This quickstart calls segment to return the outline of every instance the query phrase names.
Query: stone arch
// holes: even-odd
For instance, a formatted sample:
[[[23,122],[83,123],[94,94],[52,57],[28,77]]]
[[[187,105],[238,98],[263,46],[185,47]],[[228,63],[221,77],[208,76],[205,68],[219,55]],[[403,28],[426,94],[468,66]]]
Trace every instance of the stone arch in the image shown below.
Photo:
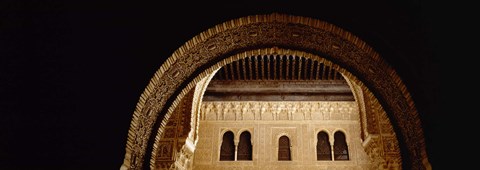
[[[348,141],[352,141],[350,136],[351,136],[345,129],[337,128],[335,128],[332,132],[331,136],[333,140],[333,137],[336,132],[340,132],[344,134],[345,138],[346,142],[347,140],[347,144],[349,143]]]
[[[232,132],[234,136],[233,140],[234,138],[235,140],[235,136],[237,136],[237,133],[235,132],[236,131],[230,128],[224,128],[226,129],[222,129],[220,132],[220,134],[222,135],[218,136],[218,140],[222,140],[222,136],[226,133],[228,132]]]
[[[254,133],[253,132],[250,128],[240,128],[242,129],[238,130],[238,137],[235,139],[239,140],[240,139],[240,135],[244,132],[246,132],[250,133],[250,134],[253,138]],[[253,145],[253,141],[251,141],[252,143]]]
[[[178,103],[189,90],[204,77],[218,67],[218,63],[228,58],[228,63],[235,59],[227,57],[237,54],[248,55],[256,50],[264,49],[271,54],[275,54],[277,48],[288,49],[325,57],[328,60],[345,69],[342,74],[358,84],[370,90],[380,103],[387,113],[397,135],[401,150],[403,169],[429,169],[430,165],[426,153],[423,133],[419,116],[409,93],[398,75],[370,46],[352,34],[328,23],[311,18],[279,14],[249,16],[225,22],[207,30],[187,42],[169,57],[155,74],[141,96],[134,112],[128,134],[125,157],[122,169],[141,169],[152,165],[151,152],[155,149],[155,136],[163,133],[164,122],[168,119]]]
[[[237,160],[253,160],[253,145],[252,138],[253,140],[253,135],[250,130],[246,129],[242,130],[241,129],[238,133],[238,137],[237,154]],[[249,140],[242,140],[243,138],[241,137],[245,134],[246,136],[247,134],[250,139],[246,138]]]
[[[322,129],[318,129],[312,132],[314,132],[313,136],[314,135],[315,137],[313,141],[313,144],[317,145],[316,144],[318,141],[317,136],[320,132],[324,132],[328,135],[328,139],[329,143],[331,141],[330,138],[332,135],[332,131],[329,130],[325,128],[320,128]]]
[[[352,147],[348,145],[352,142],[347,139],[348,135],[347,135],[346,131],[340,129],[336,129],[338,130],[335,130],[332,136],[334,140],[333,146],[334,148],[334,155],[338,154],[337,153],[335,148],[337,147],[337,142],[341,142],[340,144],[344,144],[343,146],[347,147],[345,148],[344,148],[347,152],[347,156],[346,160],[350,160],[351,158],[351,152],[349,148],[351,148]],[[339,141],[337,140],[336,135],[339,134],[345,139]],[[338,157],[334,156],[334,160],[338,159],[336,158]],[[344,158],[340,160],[345,160],[345,158]],[[346,154],[342,154],[340,155],[344,155]],[[341,146],[343,145],[339,145]]]
[[[221,145],[217,146],[218,148],[219,153],[218,154],[218,160],[222,160],[222,156],[224,144],[226,144],[227,148],[229,148],[233,149],[233,153],[231,153],[233,157],[233,159],[227,158],[226,160],[230,161],[234,161],[235,159],[235,138],[236,134],[233,131],[229,130],[223,131],[223,129],[221,135],[221,139],[219,143]],[[230,146],[229,143],[225,143],[225,136],[228,133],[232,134],[232,136],[231,141],[230,141],[232,145]],[[228,147],[229,145],[230,147]]]
[[[318,156],[320,151],[318,147],[320,141],[318,139],[318,135],[319,137],[320,133],[322,133],[326,135],[327,135],[326,141],[329,147],[328,147],[330,151],[329,153],[330,159],[327,159],[330,161],[334,159],[332,159],[331,148],[330,139],[329,139],[331,135],[330,136],[330,132],[325,129],[321,129],[316,131],[315,136],[313,146],[317,146],[315,148],[315,156],[317,159],[318,160],[327,160],[325,159],[319,159]]]
[[[294,146],[295,145],[297,144],[296,138],[294,136],[287,132],[283,132],[279,133],[274,136],[274,140],[271,141],[275,142],[273,144],[273,146],[277,146],[278,148],[278,141],[280,137],[284,136],[288,137],[290,141],[290,145]]]
[[[280,138],[285,137],[287,138],[290,146],[289,145],[289,149],[290,161],[294,161],[294,157],[295,158],[298,156],[294,153],[297,149],[295,146],[297,145],[297,141],[295,137],[291,134],[287,132],[282,132],[275,135],[272,141],[272,145],[275,149],[274,155],[274,159],[275,161],[279,161],[279,154],[278,154],[280,149],[279,146]]]

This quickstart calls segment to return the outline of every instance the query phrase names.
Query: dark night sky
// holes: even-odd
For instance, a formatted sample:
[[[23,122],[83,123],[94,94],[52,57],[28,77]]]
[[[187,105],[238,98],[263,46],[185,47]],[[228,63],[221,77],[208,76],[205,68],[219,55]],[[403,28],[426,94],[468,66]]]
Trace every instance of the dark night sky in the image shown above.
[[[404,80],[414,99],[424,124],[428,152],[433,166],[439,163],[439,144],[433,141],[438,135],[440,112],[439,76],[440,66],[438,32],[432,30],[439,22],[437,9],[424,1],[387,2],[376,0],[369,3],[356,1],[341,1],[322,3],[280,1],[249,1],[233,3],[183,2],[176,1],[171,4],[162,4],[163,1],[138,3],[118,1],[69,2],[45,1],[24,2],[8,1],[0,5],[0,133],[0,169],[118,169],[123,161],[127,135],[135,105],[154,73],[166,59],[185,42],[201,32],[225,21],[243,16],[276,12],[317,18],[332,23],[353,33],[368,43],[384,56]]]

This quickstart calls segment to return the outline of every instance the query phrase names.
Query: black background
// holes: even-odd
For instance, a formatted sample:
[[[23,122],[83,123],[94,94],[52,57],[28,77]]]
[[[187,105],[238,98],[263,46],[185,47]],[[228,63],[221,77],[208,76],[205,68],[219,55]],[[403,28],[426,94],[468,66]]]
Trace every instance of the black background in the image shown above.
[[[231,19],[258,14],[282,13],[316,18],[332,23],[358,36],[380,53],[402,78],[414,100],[422,120],[430,162],[434,168],[439,164],[441,145],[435,140],[439,137],[440,117],[440,77],[441,33],[438,28],[449,18],[439,16],[442,11],[434,4],[423,1],[345,1],[312,2],[279,0],[273,1],[214,2],[201,1],[185,2],[110,1],[74,2],[50,1],[3,1],[0,5],[0,114],[0,169],[119,169],[124,159],[127,134],[134,109],[142,92],[155,72],[172,53],[187,41],[204,30]]]

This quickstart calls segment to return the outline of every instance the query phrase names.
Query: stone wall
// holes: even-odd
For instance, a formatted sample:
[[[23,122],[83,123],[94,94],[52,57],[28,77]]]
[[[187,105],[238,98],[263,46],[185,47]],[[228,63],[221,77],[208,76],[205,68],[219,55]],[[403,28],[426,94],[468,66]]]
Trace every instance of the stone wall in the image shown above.
[[[193,169],[292,169],[296,168],[311,169],[371,169],[371,161],[362,145],[360,130],[360,119],[358,105],[354,102],[203,102],[201,107],[200,116],[199,138],[194,155]],[[332,147],[333,145],[333,134],[339,130],[345,134],[348,147],[350,160],[344,161],[316,161],[316,149],[317,135],[321,130],[328,133]],[[233,131],[236,145],[238,144],[240,134],[245,131],[249,131],[252,136],[252,161],[219,161],[220,148],[223,134],[227,131]],[[291,161],[278,161],[278,139],[284,135],[289,136],[291,144]]]

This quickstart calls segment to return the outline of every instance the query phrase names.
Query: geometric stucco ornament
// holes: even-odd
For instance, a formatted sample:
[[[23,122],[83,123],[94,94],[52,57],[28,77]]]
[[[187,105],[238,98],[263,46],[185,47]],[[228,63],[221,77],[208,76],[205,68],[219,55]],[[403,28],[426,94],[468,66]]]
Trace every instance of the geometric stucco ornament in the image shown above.
[[[219,62],[231,56],[256,49],[279,48],[305,52],[320,56],[345,69],[342,73],[348,78],[360,82],[356,84],[363,84],[373,93],[387,113],[396,133],[401,151],[403,169],[431,169],[425,147],[424,137],[419,116],[412,99],[401,79],[393,69],[371,47],[354,35],[334,25],[312,18],[273,13],[274,14],[249,16],[228,21],[215,26],[194,37],[178,49],[161,65],[140,97],[133,115],[129,130],[124,161],[121,169],[140,169],[149,167],[150,158],[157,130],[169,115],[169,110],[173,110],[178,102],[195,84],[208,75],[207,70]]]

